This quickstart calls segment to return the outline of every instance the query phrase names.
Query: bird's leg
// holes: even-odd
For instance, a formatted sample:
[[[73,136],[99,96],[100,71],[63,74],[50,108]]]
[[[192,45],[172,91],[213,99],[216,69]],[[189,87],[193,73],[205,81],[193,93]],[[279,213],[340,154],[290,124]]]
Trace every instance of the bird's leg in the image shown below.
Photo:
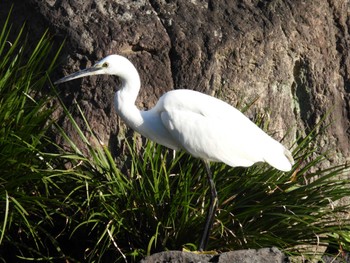
[[[218,206],[218,201],[216,188],[213,180],[209,162],[204,160],[203,160],[207,173],[207,177],[210,187],[211,193],[209,210],[208,210],[206,218],[206,221],[202,237],[200,243],[199,247],[199,251],[203,251],[206,248],[213,223],[216,210]]]

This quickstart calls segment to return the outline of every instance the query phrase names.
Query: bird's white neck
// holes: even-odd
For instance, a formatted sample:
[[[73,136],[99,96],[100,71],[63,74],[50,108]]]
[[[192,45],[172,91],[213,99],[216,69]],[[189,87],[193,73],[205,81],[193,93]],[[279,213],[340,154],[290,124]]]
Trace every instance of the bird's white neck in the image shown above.
[[[140,89],[140,85],[141,85],[139,76],[137,74],[137,78],[131,79],[125,79],[121,78],[122,82],[121,88],[118,91],[119,95],[123,100],[124,103],[128,103],[128,105],[133,104],[135,104],[136,99],[138,95]]]
[[[115,109],[118,115],[133,129],[138,130],[137,126],[138,127],[143,123],[143,119],[141,114],[138,108],[136,107],[135,102],[139,92],[141,83],[140,82],[140,78],[135,68],[135,72],[130,72],[132,77],[125,76],[121,76],[122,84],[121,88],[117,91],[115,95],[114,102]]]

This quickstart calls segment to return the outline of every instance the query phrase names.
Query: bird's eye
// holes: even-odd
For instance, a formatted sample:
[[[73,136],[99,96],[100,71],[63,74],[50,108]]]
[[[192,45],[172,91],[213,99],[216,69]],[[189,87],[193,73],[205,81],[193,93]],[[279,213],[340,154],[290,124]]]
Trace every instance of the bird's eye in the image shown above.
[[[102,65],[103,68],[106,68],[110,65],[106,62],[104,62]]]

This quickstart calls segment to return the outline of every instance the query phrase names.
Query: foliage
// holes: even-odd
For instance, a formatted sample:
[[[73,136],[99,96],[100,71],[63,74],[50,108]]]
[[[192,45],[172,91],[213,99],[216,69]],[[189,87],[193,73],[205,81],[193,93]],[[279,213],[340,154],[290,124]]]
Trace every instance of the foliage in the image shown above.
[[[16,247],[16,252],[20,257],[23,250],[34,249],[45,246],[41,234],[47,236],[40,227],[40,220],[50,220],[47,207],[56,203],[49,196],[50,181],[38,171],[42,168],[46,168],[49,164],[44,161],[41,152],[46,143],[45,129],[48,125],[48,120],[52,110],[45,109],[46,99],[40,99],[36,98],[45,86],[47,74],[52,70],[56,57],[49,54],[51,45],[46,32],[35,46],[31,46],[24,35],[24,25],[20,30],[16,38],[11,42],[11,28],[8,17],[0,33],[0,168],[0,200],[2,208],[0,212],[0,234],[1,254],[3,258],[7,256],[12,257],[12,248]],[[27,246],[30,240],[30,247]],[[1,248],[6,247],[6,251]]]
[[[103,145],[92,145],[57,95],[60,106],[86,146],[87,151],[80,148],[52,118],[51,111],[45,106],[51,98],[40,98],[39,93],[47,83],[46,70],[49,74],[55,62],[56,54],[48,64],[51,44],[46,34],[28,56],[23,30],[12,44],[7,43],[10,31],[6,23],[0,36],[0,166],[0,201],[3,208],[0,212],[0,254],[3,261],[14,262],[20,259],[52,262],[58,260],[92,262],[112,262],[137,261],[142,257],[151,253],[168,249],[188,249],[195,250],[202,234],[209,197],[209,189],[204,168],[200,161],[183,152],[175,153],[148,141],[140,149],[135,136],[126,140],[128,158],[123,167],[118,167],[107,146]],[[255,248],[275,246],[292,255],[307,255],[314,252],[302,245],[326,246],[330,243],[337,248],[349,249],[349,223],[346,217],[348,206],[337,202],[350,194],[349,181],[340,177],[348,168],[344,165],[321,169],[317,168],[326,158],[326,154],[318,156],[310,161],[316,150],[313,145],[319,135],[317,126],[307,137],[298,139],[293,152],[297,164],[290,173],[282,173],[264,164],[258,164],[248,168],[232,168],[219,163],[211,165],[219,196],[219,205],[208,248],[222,251],[245,248]],[[70,147],[69,151],[62,148],[49,137],[49,133],[59,133]],[[90,136],[94,135],[85,119]]]
[[[138,154],[135,137],[129,147],[131,159],[129,173],[125,175],[116,167],[106,147],[96,148],[90,147],[90,155],[94,157],[90,161],[82,163],[79,167],[82,171],[94,171],[79,195],[88,200],[78,210],[84,212],[78,215],[80,224],[74,230],[75,234],[89,232],[96,240],[86,256],[92,261],[98,256],[102,262],[111,255],[136,259],[147,254],[168,249],[196,248],[201,236],[206,210],[209,200],[209,190],[204,168],[200,161],[181,152],[172,157],[171,152],[149,141]],[[344,219],[344,214],[348,212],[348,205],[334,205],[340,200],[350,194],[349,181],[338,177],[345,172],[347,167],[343,165],[322,169],[316,169],[327,156],[322,155],[309,162],[304,162],[316,151],[311,146],[318,135],[317,127],[306,138],[300,139],[293,153],[297,163],[291,172],[285,173],[276,170],[264,164],[259,164],[249,168],[232,168],[222,164],[213,164],[212,168],[218,190],[219,206],[208,249],[220,250],[224,251],[238,249],[276,246],[291,255],[314,255],[314,251],[302,247],[302,245],[326,247],[329,242],[334,242],[335,232],[338,244],[350,246],[346,237],[350,227],[348,220]],[[89,193],[86,198],[83,193]]]

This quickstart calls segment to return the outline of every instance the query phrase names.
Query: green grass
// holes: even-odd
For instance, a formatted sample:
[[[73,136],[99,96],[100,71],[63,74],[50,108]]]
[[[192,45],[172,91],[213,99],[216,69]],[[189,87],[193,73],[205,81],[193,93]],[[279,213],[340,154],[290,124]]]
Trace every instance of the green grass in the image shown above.
[[[55,262],[59,261],[80,262],[136,262],[146,255],[163,250],[184,249],[196,250],[202,233],[209,199],[209,188],[202,162],[180,151],[173,157],[173,152],[146,140],[140,145],[136,135],[125,140],[126,152],[117,157],[113,156],[106,145],[92,145],[58,96],[54,95],[85,146],[82,150],[52,118],[52,110],[47,107],[52,96],[41,96],[50,83],[48,77],[54,66],[57,55],[47,34],[32,48],[28,47],[23,28],[15,41],[8,43],[10,28],[6,23],[0,35],[0,203],[0,259],[4,262],[31,261]],[[258,164],[248,168],[232,168],[219,163],[211,165],[219,196],[219,206],[207,249],[222,251],[246,248],[255,248],[276,246],[291,256],[313,257],[314,249],[303,245],[327,246],[330,242],[336,250],[349,250],[349,223],[347,219],[350,206],[337,202],[350,195],[349,180],[340,178],[348,171],[348,167],[343,165],[322,169],[316,168],[328,158],[326,154],[319,155],[315,145],[321,129],[322,121],[307,137],[298,139],[293,148],[296,164],[290,173],[282,173],[264,164]],[[59,134],[71,149],[63,149],[50,138],[48,134]],[[90,132],[90,137],[95,137],[86,119],[84,124]],[[79,105],[75,105],[83,118]]]
[[[57,202],[48,196],[48,192],[45,188],[49,185],[45,178],[39,171],[49,165],[42,159],[41,152],[47,142],[45,134],[45,127],[49,126],[51,111],[44,107],[48,99],[37,99],[45,86],[47,75],[53,67],[56,57],[49,54],[52,45],[45,33],[36,46],[31,46],[31,52],[27,52],[28,45],[24,31],[24,27],[19,31],[18,35],[14,40],[10,40],[11,27],[9,23],[9,16],[0,33],[0,168],[0,201],[2,208],[0,212],[0,232],[1,255],[4,259],[8,255],[11,259],[14,246],[17,254],[21,255],[23,250],[33,249],[38,250],[46,245],[41,237],[43,233],[38,222],[48,216],[46,208]]]
[[[74,126],[89,146],[90,151],[86,160],[73,142],[72,147],[80,158],[73,164],[74,170],[83,180],[72,186],[69,203],[77,205],[74,215],[70,215],[72,232],[70,237],[92,241],[85,244],[85,260],[106,262],[109,258],[136,260],[143,256],[159,251],[185,248],[195,250],[200,239],[204,223],[209,191],[204,169],[201,162],[183,153],[179,153],[173,159],[172,152],[147,141],[141,149],[136,145],[137,139],[129,138],[129,154],[131,160],[126,165],[127,171],[123,173],[116,166],[107,148],[103,145],[95,148],[90,145],[72,117],[66,112]],[[317,128],[306,137],[299,140],[294,152],[297,165],[290,173],[282,173],[261,163],[250,168],[232,168],[222,164],[213,164],[212,168],[215,178],[220,202],[208,249],[224,251],[238,249],[276,246],[290,255],[314,255],[312,250],[300,246],[305,245],[326,246],[330,242],[338,244],[338,248],[349,248],[348,240],[349,222],[342,217],[348,211],[348,205],[334,205],[337,201],[350,194],[349,181],[340,179],[340,175],[347,171],[347,167],[343,165],[321,170],[315,168],[327,157],[322,155],[311,161],[305,161],[314,154],[315,150],[312,146],[318,135]]]

